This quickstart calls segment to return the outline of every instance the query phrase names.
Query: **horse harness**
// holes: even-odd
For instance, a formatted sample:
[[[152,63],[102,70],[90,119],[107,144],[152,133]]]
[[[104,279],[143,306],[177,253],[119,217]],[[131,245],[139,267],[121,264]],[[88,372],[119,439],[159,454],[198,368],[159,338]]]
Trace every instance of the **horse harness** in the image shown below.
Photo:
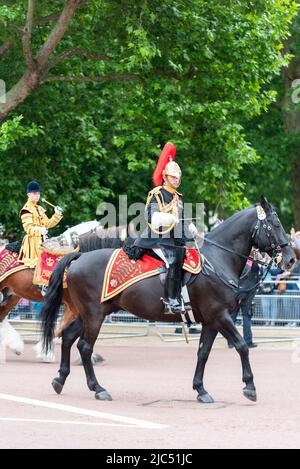
[[[267,220],[267,216],[263,208],[260,205],[256,206],[257,214],[257,222],[256,222],[251,236],[253,241],[253,248],[262,249],[266,252],[271,254],[271,260],[267,263],[259,260],[255,260],[252,256],[246,256],[211,240],[204,238],[205,241],[225,251],[229,252],[247,260],[250,260],[267,268],[266,271],[260,277],[258,282],[249,289],[249,292],[253,292],[265,278],[271,267],[273,262],[278,262],[276,260],[280,254],[283,248],[289,245],[289,242],[282,243],[278,243],[275,238],[272,227]],[[234,279],[229,279],[221,273],[217,271],[207,258],[204,255],[204,263],[202,273],[207,276],[211,275],[208,271],[214,274],[226,285],[232,289],[235,290],[239,289],[239,286]],[[270,243],[268,247],[259,247],[259,240],[261,232],[265,232],[266,237]],[[276,212],[272,210],[271,216],[278,218]]]

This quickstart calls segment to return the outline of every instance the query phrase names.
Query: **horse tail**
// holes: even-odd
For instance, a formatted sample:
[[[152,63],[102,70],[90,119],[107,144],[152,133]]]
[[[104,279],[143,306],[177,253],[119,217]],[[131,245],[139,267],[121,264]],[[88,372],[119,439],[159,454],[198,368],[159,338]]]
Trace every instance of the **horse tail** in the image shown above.
[[[55,332],[54,332],[56,320],[57,318],[62,300],[63,292],[63,281],[65,269],[69,267],[72,261],[77,260],[81,255],[80,251],[79,252],[71,253],[63,257],[58,263],[51,276],[47,293],[45,297],[45,302],[43,305],[41,312],[42,323],[43,347],[46,353],[50,350],[54,339]]]

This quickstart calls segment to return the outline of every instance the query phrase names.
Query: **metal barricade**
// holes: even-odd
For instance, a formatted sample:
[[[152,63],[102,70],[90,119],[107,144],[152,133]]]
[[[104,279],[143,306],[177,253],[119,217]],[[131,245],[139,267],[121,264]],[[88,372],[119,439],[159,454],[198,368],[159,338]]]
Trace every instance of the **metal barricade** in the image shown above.
[[[155,322],[154,324],[156,333],[163,342],[180,342],[185,341],[185,337],[180,323],[171,323]],[[189,329],[188,334],[188,341],[195,340],[199,340],[200,333],[202,328],[201,323],[196,325],[192,325]]]
[[[252,309],[252,323],[253,327],[300,327],[300,289],[295,289],[290,289],[292,283],[295,288],[300,287],[299,276],[290,280],[280,280],[280,283],[286,282],[287,288],[284,293],[280,293],[275,287],[271,293],[258,293],[253,300]],[[107,339],[137,337],[148,336],[150,322],[140,318],[128,312],[119,310],[106,317],[101,329],[98,339]],[[22,300],[10,314],[9,318],[12,324],[21,334],[24,339],[31,340],[38,340],[40,333],[40,312],[42,304]],[[165,342],[185,340],[179,323],[165,323],[153,322],[154,328],[157,335]],[[201,325],[191,326],[189,337],[190,340],[198,340],[201,329]],[[274,280],[266,284],[276,287],[279,282]],[[242,319],[239,314],[236,324],[240,325]],[[58,321],[60,320],[60,316],[63,312],[63,307],[61,309]]]
[[[286,326],[293,327],[300,326],[300,294],[294,291],[293,294],[280,294],[266,295],[268,294],[257,295],[254,299],[252,307],[252,322],[253,326]]]
[[[274,280],[270,282],[265,282],[260,292],[255,297],[252,306],[252,322],[253,326],[284,326],[295,327],[300,326],[300,300],[299,277],[295,277],[290,280]],[[278,288],[279,283],[286,288],[283,290]],[[265,287],[266,284],[268,288]]]
[[[99,334],[98,339],[104,339],[123,338],[147,336],[149,332],[149,321],[139,318],[132,314],[122,310],[115,312],[106,317]],[[21,301],[12,311],[9,316],[10,323],[21,335],[24,340],[31,341],[39,341],[41,334],[40,311],[43,303],[35,303],[21,300]],[[63,312],[63,306],[62,306],[58,315],[57,324],[59,323]]]
[[[138,317],[128,312],[121,310],[113,313],[106,317],[99,334],[98,339],[128,338],[133,337],[141,337],[149,335],[149,321]]]

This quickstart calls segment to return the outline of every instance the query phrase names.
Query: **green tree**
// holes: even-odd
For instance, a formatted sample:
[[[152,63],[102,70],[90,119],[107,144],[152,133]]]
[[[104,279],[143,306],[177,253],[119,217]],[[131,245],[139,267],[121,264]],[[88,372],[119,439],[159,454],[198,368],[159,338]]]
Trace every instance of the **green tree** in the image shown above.
[[[0,194],[0,219],[11,233],[19,227],[16,217],[28,179],[37,178],[46,189],[48,198],[67,207],[65,225],[94,217],[96,205],[103,200],[116,201],[119,193],[128,193],[129,201],[144,200],[151,185],[151,174],[155,165],[155,158],[166,141],[172,140],[178,148],[178,161],[183,167],[183,191],[188,201],[202,200],[213,210],[220,207],[224,210],[240,208],[247,203],[244,193],[245,182],[240,179],[240,171],[257,160],[256,152],[248,141],[242,124],[264,112],[275,99],[275,92],[268,84],[288,61],[282,47],[298,5],[290,0],[239,1],[235,0],[219,1],[145,0],[97,0],[84,2],[40,1],[33,17],[25,2],[13,2],[0,11],[0,20],[6,17],[7,31],[2,37],[3,45],[10,41],[0,62],[0,75],[7,82],[9,90],[19,86],[30,68],[26,52],[30,48],[32,59],[35,63],[56,29],[51,22],[60,20],[56,12],[74,5],[72,20],[48,55],[46,70],[15,108],[2,108],[2,117],[10,119],[5,124],[19,127],[19,136],[9,147],[1,149],[0,171],[11,186],[10,193]],[[10,38],[10,32],[29,22],[32,27],[28,43],[28,27],[21,35]],[[24,116],[21,122],[15,120],[15,112]]]
[[[253,146],[261,157],[255,166],[246,169],[242,175],[242,179],[246,184],[246,190],[249,195],[250,200],[255,200],[259,194],[264,193],[279,209],[286,227],[290,228],[293,224],[298,230],[300,226],[300,121],[299,93],[300,63],[300,16],[298,15],[294,18],[290,37],[285,41],[284,48],[292,57],[287,66],[282,69],[281,75],[274,78],[270,86],[277,92],[277,98],[267,113],[263,114],[246,125],[247,135]]]

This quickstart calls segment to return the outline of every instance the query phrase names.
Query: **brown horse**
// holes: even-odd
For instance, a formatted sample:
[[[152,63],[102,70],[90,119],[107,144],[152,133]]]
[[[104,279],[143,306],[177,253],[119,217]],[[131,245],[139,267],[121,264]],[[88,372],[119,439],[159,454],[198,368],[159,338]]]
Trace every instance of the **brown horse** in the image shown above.
[[[238,307],[239,280],[252,247],[268,253],[273,257],[280,251],[284,268],[290,268],[294,264],[295,258],[286,234],[272,206],[262,197],[260,203],[246,209],[231,217],[207,235],[203,245],[202,251],[206,259],[202,272],[193,278],[193,282],[189,284],[188,290],[195,319],[203,324],[198,353],[198,358],[193,387],[198,393],[198,400],[207,404],[214,401],[203,385],[204,368],[214,341],[219,332],[234,345],[241,358],[244,387],[243,392],[248,399],[256,401],[256,393],[253,375],[250,365],[248,346],[234,325],[230,316]],[[131,286],[117,296],[106,302],[100,303],[100,294],[103,283],[106,266],[113,252],[111,248],[83,254],[77,253],[68,255],[58,264],[51,277],[49,288],[42,311],[44,344],[46,349],[53,340],[56,319],[63,296],[62,284],[65,269],[68,268],[67,278],[68,294],[80,316],[62,332],[62,347],[61,364],[58,377],[52,381],[55,392],[60,393],[70,372],[70,354],[71,346],[80,335],[78,345],[86,375],[88,388],[95,393],[96,399],[111,400],[110,394],[98,383],[91,360],[94,345],[105,316],[118,309],[123,309],[143,318],[154,321],[170,321],[170,317],[164,314],[161,299],[163,295],[163,288],[157,276],[143,280]],[[180,313],[172,316],[172,322],[181,321]]]
[[[38,286],[33,284],[34,273],[32,269],[28,268],[14,273],[6,278],[4,281],[0,282],[0,292],[3,291],[3,299],[0,305],[0,324],[22,298],[36,302],[44,302],[44,299]],[[100,228],[84,235],[80,236],[78,243],[80,252],[87,252],[108,247],[106,246],[117,248],[123,244],[124,236],[124,228],[125,230],[125,238],[127,235],[127,228],[122,227],[114,227],[107,229]],[[65,307],[63,316],[60,324],[57,329],[56,334],[57,338],[61,336],[61,331],[71,322],[77,317],[78,313],[68,293],[68,289],[64,289],[62,301]],[[129,225],[128,229],[129,233],[131,228]]]

